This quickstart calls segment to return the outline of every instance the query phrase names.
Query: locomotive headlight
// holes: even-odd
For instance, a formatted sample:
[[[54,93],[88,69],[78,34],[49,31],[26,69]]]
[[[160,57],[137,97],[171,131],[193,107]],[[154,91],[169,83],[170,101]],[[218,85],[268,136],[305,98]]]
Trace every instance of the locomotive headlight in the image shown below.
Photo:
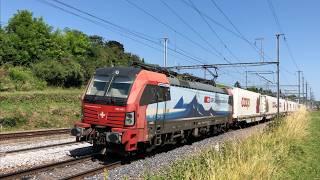
[[[135,113],[133,112],[128,112],[130,113],[126,113],[125,124],[125,126],[133,126],[135,123]]]

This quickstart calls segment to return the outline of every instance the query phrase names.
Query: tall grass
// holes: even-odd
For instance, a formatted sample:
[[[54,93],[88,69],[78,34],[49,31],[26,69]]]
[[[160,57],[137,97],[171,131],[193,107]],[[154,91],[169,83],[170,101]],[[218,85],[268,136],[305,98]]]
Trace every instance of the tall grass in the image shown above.
[[[275,123],[269,127],[269,129],[262,133],[257,133],[242,141],[238,140],[225,143],[220,150],[210,149],[203,152],[199,155],[193,156],[175,163],[170,167],[163,170],[158,174],[154,175],[146,174],[145,179],[281,179],[281,174],[285,171],[286,163],[286,159],[296,151],[295,146],[295,142],[304,138],[307,134],[306,129],[308,125],[309,119],[306,109],[302,109],[297,112]]]

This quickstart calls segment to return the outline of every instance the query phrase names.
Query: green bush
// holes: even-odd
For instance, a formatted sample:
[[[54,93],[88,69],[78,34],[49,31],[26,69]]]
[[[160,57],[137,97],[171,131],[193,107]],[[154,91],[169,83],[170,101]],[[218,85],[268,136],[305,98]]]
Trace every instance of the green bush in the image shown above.
[[[0,125],[1,125],[6,128],[9,128],[21,126],[25,125],[27,123],[27,119],[24,117],[20,115],[16,117],[14,117],[0,118]]]
[[[1,68],[0,70],[0,74],[2,78],[0,80],[0,91],[12,91],[16,90],[18,91],[39,90],[43,90],[46,86],[46,82],[36,77],[29,68],[21,67],[9,67],[7,68]]]
[[[79,63],[76,62],[71,60],[66,60],[61,62],[52,60],[45,60],[45,61],[38,63],[33,66],[33,71],[36,76],[43,79],[44,80],[50,85],[55,86],[74,87],[78,87],[82,85],[84,81],[84,74],[82,69]]]

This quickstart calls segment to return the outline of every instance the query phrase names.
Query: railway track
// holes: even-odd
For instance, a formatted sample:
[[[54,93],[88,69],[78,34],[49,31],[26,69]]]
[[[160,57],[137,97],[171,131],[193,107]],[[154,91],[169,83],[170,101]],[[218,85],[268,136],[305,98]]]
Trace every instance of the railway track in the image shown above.
[[[27,131],[4,133],[0,133],[0,141],[16,139],[22,139],[36,137],[46,136],[53,135],[66,134],[70,133],[70,129],[68,128],[62,128],[60,129],[53,129],[41,130],[31,131]]]
[[[73,142],[68,142],[56,144],[52,144],[43,146],[39,146],[27,148],[19,149],[10,151],[0,152],[0,154],[10,154],[23,152],[35,150],[47,148],[54,147],[62,146],[66,145],[70,145],[79,143],[80,142],[71,141]]]
[[[92,155],[87,155],[89,156],[84,156],[79,158],[66,160],[64,161],[57,162],[43,165],[34,167],[27,169],[20,170],[10,173],[0,175],[0,179],[23,179],[26,177],[30,176],[35,175],[40,172],[48,170],[55,168],[61,167],[78,163],[84,162],[90,160],[92,157]]]
[[[77,174],[72,175],[62,178],[62,180],[67,180],[74,179],[74,180],[78,179],[82,179],[86,177],[93,176],[97,174],[98,174],[102,173],[105,169],[109,170],[119,166],[121,165],[121,161],[118,161],[114,162],[104,165],[103,166],[88,170],[89,171],[84,171]]]

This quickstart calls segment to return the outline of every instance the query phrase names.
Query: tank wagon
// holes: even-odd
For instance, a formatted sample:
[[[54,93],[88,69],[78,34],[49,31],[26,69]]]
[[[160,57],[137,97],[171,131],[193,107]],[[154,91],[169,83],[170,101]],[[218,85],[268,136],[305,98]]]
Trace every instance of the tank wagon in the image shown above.
[[[81,122],[77,122],[71,132],[72,135],[76,136],[77,141],[87,141],[93,144],[94,148],[102,153],[111,152],[127,155],[141,151],[141,152],[150,151],[158,146],[166,144],[172,144],[190,139],[195,137],[204,136],[227,130],[229,126],[239,122],[252,122],[274,117],[276,113],[276,107],[274,107],[274,98],[238,88],[233,88],[225,89],[216,87],[207,80],[203,80],[190,76],[189,80],[182,80],[163,71],[139,67],[112,67],[110,68],[100,68],[96,70],[95,74],[90,81],[82,98],[82,115]],[[297,106],[293,101],[287,105],[291,107],[290,111],[296,110]]]

